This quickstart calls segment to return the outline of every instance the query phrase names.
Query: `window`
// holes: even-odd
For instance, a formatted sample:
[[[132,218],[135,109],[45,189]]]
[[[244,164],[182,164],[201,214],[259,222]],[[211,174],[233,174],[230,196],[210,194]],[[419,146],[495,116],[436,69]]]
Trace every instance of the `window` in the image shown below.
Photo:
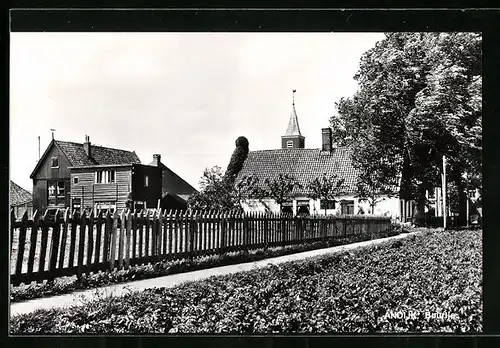
[[[149,186],[149,177],[150,176],[146,175],[144,177],[144,186],[147,187]]]
[[[287,148],[292,148],[293,146],[293,142],[294,141],[290,140],[288,141],[287,142]]]
[[[95,183],[102,183],[103,181],[103,172],[101,171],[97,171],[95,174]]]
[[[60,197],[65,195],[65,186],[63,181],[59,181],[58,183],[57,181],[57,196]]]
[[[51,158],[51,166],[52,168],[56,168],[59,167],[58,161],[58,157],[56,156],[55,156]]]
[[[109,170],[105,171],[97,171],[95,175],[95,183],[114,183],[115,181],[115,171],[113,170]]]
[[[78,184],[78,177],[74,177],[73,180],[73,182],[75,185]]]
[[[354,201],[350,200],[346,200],[341,203],[341,214],[346,215],[353,215],[354,213]]]
[[[56,189],[55,183],[50,183],[48,189],[48,193],[49,197],[55,197]]]
[[[320,205],[320,209],[324,210],[325,209],[335,209],[335,201],[331,200],[321,200]]]
[[[108,170],[107,181],[109,183],[114,183],[115,181],[115,172],[114,170],[110,170],[109,172]]]
[[[66,186],[70,183],[66,184],[64,180],[48,180],[47,183],[47,202],[48,206],[59,206],[65,204],[66,196]]]

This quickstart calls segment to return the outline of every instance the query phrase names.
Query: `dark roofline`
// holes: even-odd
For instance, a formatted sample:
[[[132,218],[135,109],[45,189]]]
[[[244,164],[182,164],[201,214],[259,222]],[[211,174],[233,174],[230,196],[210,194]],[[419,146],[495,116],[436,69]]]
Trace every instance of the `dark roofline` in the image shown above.
[[[159,168],[156,166],[140,163],[122,163],[120,164],[98,164],[94,165],[76,166],[69,166],[68,169],[82,169],[99,168],[103,168],[122,167],[128,167],[137,166],[150,167]]]
[[[120,167],[126,167],[131,166],[136,163],[129,163],[125,164],[104,164],[94,165],[76,166],[68,166],[68,169],[80,169],[99,168]]]
[[[171,169],[164,164],[164,163],[160,161],[159,164],[161,165],[159,166],[162,170],[167,170],[171,172],[174,175],[186,183],[193,191],[197,192],[199,191],[195,188],[188,182],[182,177],[176,173]],[[151,164],[150,164],[148,165],[153,165]]]

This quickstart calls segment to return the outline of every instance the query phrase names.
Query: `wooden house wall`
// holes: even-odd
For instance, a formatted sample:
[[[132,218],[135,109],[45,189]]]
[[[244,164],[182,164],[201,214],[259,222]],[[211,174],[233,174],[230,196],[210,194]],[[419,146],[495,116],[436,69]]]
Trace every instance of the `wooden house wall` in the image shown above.
[[[68,207],[70,202],[69,183],[70,172],[68,168],[70,164],[65,155],[60,151],[58,147],[53,145],[44,157],[40,159],[42,161],[38,169],[34,174],[33,179],[33,209],[43,213],[47,208],[63,208]],[[48,180],[60,180],[64,181],[65,189],[64,201],[55,206],[48,206]],[[58,157],[58,162],[59,166],[56,169],[51,167],[51,157]]]
[[[33,209],[42,212],[46,209],[47,203],[47,181],[45,180],[33,180],[34,183],[33,188]]]
[[[42,162],[40,166],[32,179],[43,179],[47,180],[52,179],[65,178],[69,179],[70,175],[70,172],[68,168],[70,164],[65,155],[60,151],[58,147],[53,145],[45,157],[41,158]],[[58,157],[59,164],[59,168],[51,168],[51,157]]]
[[[81,207],[93,207],[98,202],[115,202],[117,209],[121,209],[125,208],[126,201],[131,190],[131,167],[110,167],[108,168],[97,168],[75,169],[71,169],[71,199],[76,198],[81,198]],[[115,183],[95,183],[95,173],[99,170],[115,170]],[[74,177],[78,177],[78,183],[74,184]]]

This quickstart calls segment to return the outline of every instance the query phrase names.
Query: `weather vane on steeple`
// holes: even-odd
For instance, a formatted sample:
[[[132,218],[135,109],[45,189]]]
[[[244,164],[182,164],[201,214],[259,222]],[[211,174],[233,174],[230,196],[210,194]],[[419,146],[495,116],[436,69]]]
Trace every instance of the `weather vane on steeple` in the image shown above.
[[[292,91],[293,93],[292,97],[293,105],[295,104],[294,101],[294,97],[296,90],[297,89],[293,89]]]

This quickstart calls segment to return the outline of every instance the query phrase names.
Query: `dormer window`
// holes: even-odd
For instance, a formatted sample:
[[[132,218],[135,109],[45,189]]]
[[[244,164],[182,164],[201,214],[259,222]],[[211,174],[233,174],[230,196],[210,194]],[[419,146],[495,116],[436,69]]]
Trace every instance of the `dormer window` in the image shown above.
[[[59,157],[55,156],[51,158],[51,168],[57,168],[59,167],[58,158]]]

